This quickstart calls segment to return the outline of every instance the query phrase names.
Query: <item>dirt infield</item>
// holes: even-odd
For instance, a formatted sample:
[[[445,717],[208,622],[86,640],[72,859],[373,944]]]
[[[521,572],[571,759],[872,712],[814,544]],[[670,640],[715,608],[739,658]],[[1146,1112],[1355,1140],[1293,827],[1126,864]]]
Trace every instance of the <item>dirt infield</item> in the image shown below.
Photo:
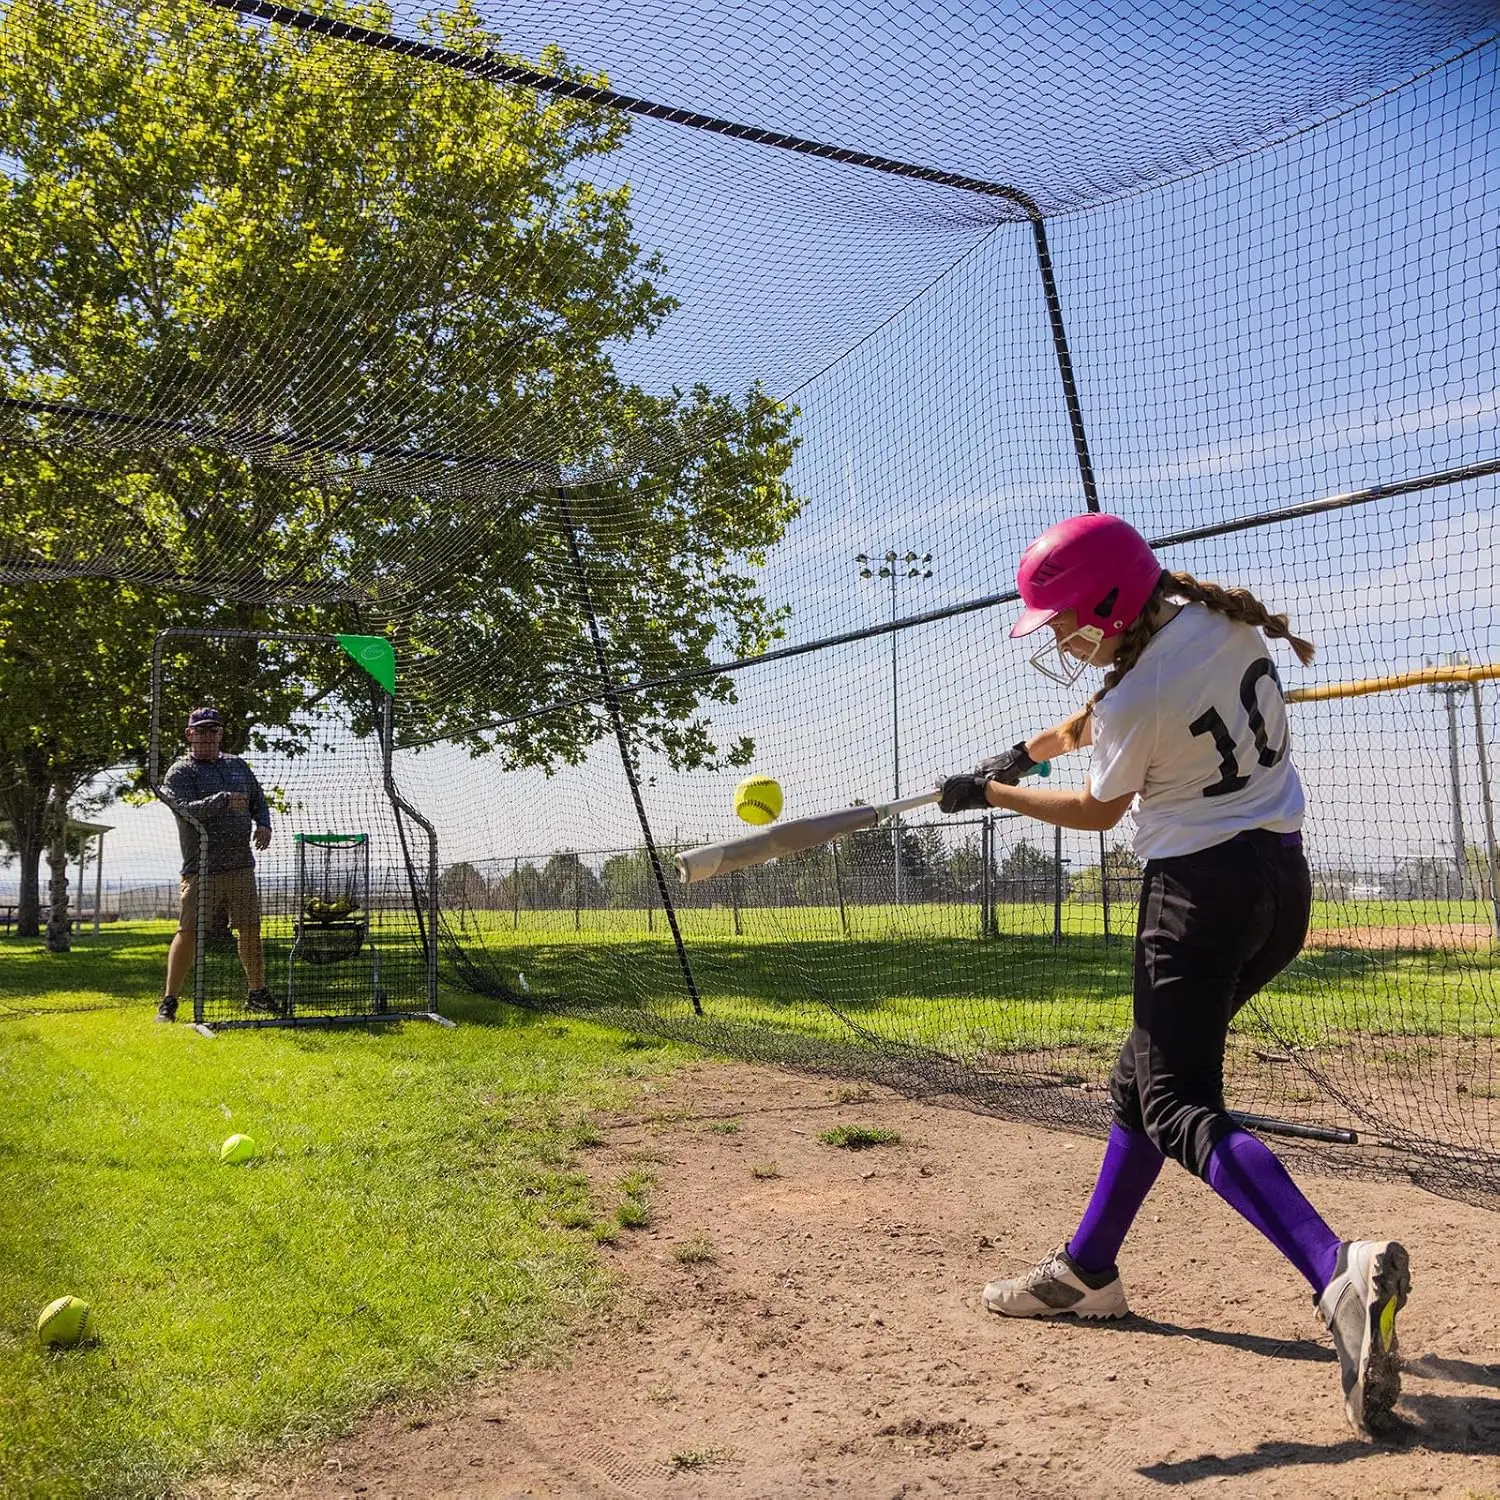
[[[1488,949],[1494,938],[1491,926],[1484,923],[1426,923],[1359,927],[1315,928],[1308,933],[1306,947],[1315,949],[1388,950],[1426,951],[1433,950],[1469,950]]]
[[[747,1066],[699,1064],[674,1076],[629,1118],[599,1122],[605,1143],[585,1158],[604,1206],[626,1172],[650,1172],[652,1221],[604,1252],[616,1265],[621,1295],[607,1322],[581,1332],[564,1368],[511,1371],[436,1412],[383,1412],[335,1446],[231,1485],[243,1497],[546,1497],[991,1496],[1495,1496],[1500,1487],[1500,1217],[1391,1184],[1307,1178],[1310,1194],[1342,1234],[1398,1234],[1412,1251],[1414,1292],[1400,1329],[1407,1361],[1400,1441],[1378,1446],[1354,1438],[1341,1415],[1336,1360],[1302,1283],[1277,1254],[1201,1185],[1169,1167],[1121,1258],[1135,1315],[1114,1325],[1008,1322],[981,1312],[975,1294],[986,1277],[1019,1270],[1071,1231],[1098,1166],[1099,1142]],[[851,1152],[820,1143],[819,1133],[839,1123],[898,1130],[901,1143]]]

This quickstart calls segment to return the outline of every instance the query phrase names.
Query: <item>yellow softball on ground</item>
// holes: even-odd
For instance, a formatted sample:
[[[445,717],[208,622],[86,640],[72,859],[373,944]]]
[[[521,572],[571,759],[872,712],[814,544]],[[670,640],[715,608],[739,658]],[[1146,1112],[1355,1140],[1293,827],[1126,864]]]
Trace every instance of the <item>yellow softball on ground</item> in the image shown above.
[[[780,815],[783,807],[782,789],[775,779],[765,776],[752,776],[742,781],[735,790],[734,805],[736,814],[743,820],[751,824],[762,825],[772,822]]]
[[[46,1347],[70,1347],[78,1344],[88,1337],[91,1324],[91,1310],[89,1304],[74,1296],[63,1296],[50,1303],[40,1314],[37,1325],[39,1341]]]
[[[253,1138],[242,1134],[234,1134],[227,1138],[221,1148],[220,1159],[223,1164],[244,1164],[254,1159],[257,1154],[257,1145]]]

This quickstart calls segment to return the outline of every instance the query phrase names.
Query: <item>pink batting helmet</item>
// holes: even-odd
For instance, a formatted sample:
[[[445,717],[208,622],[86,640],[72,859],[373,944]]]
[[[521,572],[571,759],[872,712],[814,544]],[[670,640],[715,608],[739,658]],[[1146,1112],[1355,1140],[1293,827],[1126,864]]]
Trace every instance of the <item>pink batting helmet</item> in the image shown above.
[[[1032,541],[1021,557],[1016,580],[1025,608],[1010,632],[1012,639],[1028,635],[1067,610],[1075,611],[1078,627],[1098,641],[1119,635],[1142,613],[1164,570],[1144,537],[1120,517],[1089,512],[1055,523]]]

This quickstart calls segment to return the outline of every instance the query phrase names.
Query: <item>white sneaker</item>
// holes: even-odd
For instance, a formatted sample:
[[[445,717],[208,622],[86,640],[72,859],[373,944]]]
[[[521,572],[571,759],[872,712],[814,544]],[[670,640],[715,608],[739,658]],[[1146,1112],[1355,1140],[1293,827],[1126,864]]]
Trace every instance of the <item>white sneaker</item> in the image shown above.
[[[1332,1336],[1340,1361],[1345,1411],[1355,1431],[1365,1436],[1389,1426],[1393,1407],[1400,1393],[1400,1360],[1394,1318],[1409,1296],[1410,1284],[1408,1252],[1395,1241],[1346,1242],[1339,1246],[1334,1277],[1314,1304]]]
[[[1129,1314],[1124,1287],[1115,1267],[1104,1273],[1089,1273],[1073,1262],[1064,1245],[1054,1251],[1020,1279],[988,1283],[981,1294],[985,1309],[1009,1317],[1047,1317],[1070,1313],[1082,1318],[1118,1318]]]

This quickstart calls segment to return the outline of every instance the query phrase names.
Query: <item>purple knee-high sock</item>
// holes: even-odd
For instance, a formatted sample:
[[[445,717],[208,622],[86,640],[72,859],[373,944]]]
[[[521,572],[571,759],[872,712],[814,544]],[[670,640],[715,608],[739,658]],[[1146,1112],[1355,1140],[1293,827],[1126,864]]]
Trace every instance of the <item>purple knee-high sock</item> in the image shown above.
[[[1129,1131],[1116,1123],[1111,1130],[1100,1174],[1082,1220],[1067,1246],[1068,1255],[1081,1267],[1089,1272],[1102,1272],[1114,1266],[1119,1251],[1135,1217],[1157,1179],[1165,1158],[1144,1133]]]
[[[1205,1175],[1208,1185],[1245,1219],[1264,1234],[1307,1279],[1316,1295],[1320,1295],[1333,1276],[1340,1241],[1292,1180],[1282,1163],[1264,1143],[1244,1130],[1236,1130],[1219,1141],[1209,1155]]]

